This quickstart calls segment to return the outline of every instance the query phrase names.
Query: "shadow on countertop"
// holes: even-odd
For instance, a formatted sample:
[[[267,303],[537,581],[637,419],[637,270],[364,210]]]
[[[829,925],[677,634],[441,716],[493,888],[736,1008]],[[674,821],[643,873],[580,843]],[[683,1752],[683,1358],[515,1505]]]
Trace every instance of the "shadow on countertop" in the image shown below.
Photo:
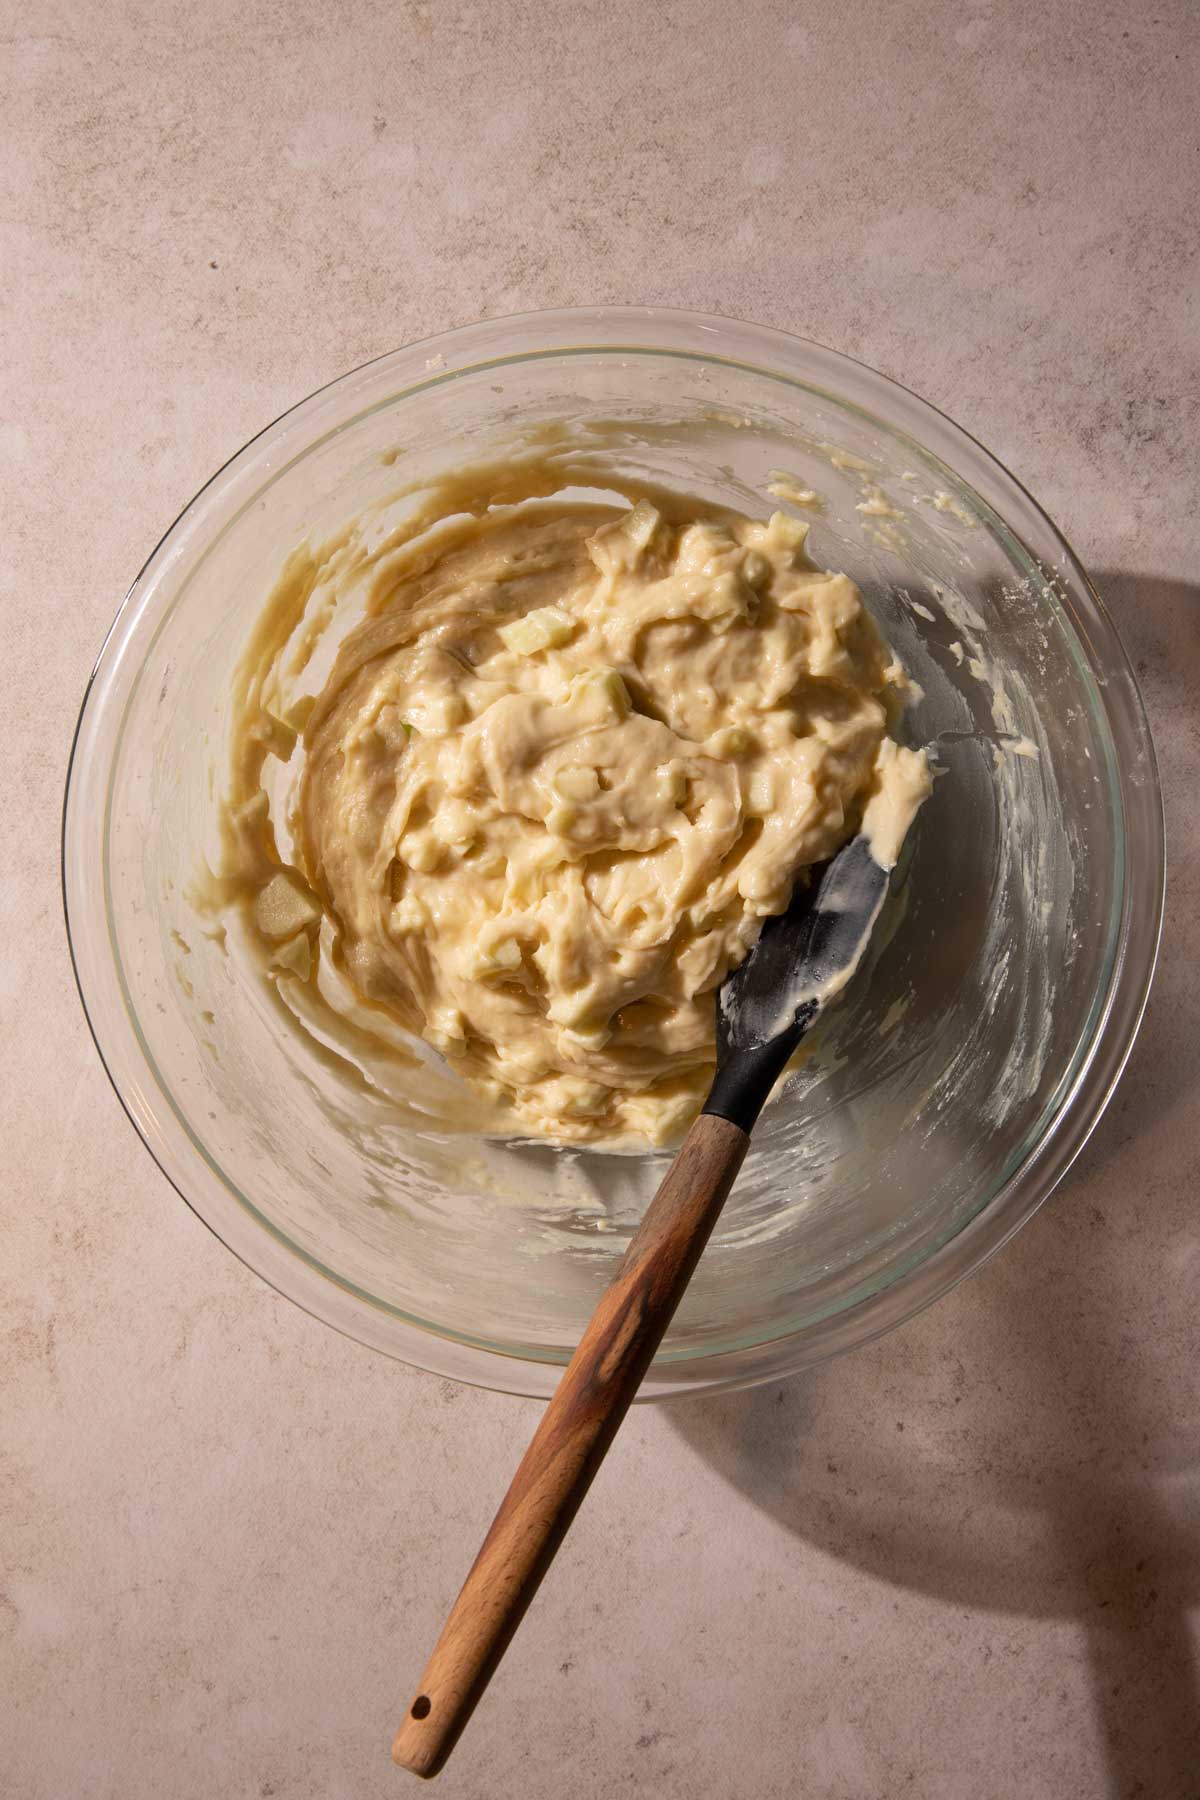
[[[671,1425],[728,1481],[802,1540],[883,1580],[967,1608],[1025,1617],[1076,1619],[1084,1633],[1115,1800],[1193,1800],[1200,1792],[1200,1675],[1186,1614],[1200,1599],[1200,1397],[1195,1312],[1198,1236],[1193,1210],[1200,1088],[1200,888],[1197,831],[1185,818],[1169,848],[1172,864],[1162,956],[1147,1016],[1123,1082],[1085,1151],[1040,1218],[978,1279],[943,1301],[922,1324],[788,1383],[669,1409]],[[1110,572],[1094,579],[1117,619],[1145,690],[1169,791],[1185,796],[1200,786],[1200,586]]]

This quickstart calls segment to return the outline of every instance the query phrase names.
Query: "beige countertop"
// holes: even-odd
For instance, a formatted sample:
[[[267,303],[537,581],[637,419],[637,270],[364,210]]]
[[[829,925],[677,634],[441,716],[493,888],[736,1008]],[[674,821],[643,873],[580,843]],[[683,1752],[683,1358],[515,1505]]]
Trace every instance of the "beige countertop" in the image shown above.
[[[1161,972],[1126,1079],[1075,1171],[1031,1226],[975,1280],[879,1345],[781,1388],[636,1414],[441,1788],[448,1800],[590,1800],[626,1793],[721,1800],[1193,1799],[1200,1791],[1200,1358],[1197,1354],[1200,933],[1200,600],[1196,477],[1200,398],[1200,19],[1188,0],[1137,7],[979,0],[824,5],[290,4],[34,0],[9,14],[2,56],[4,637],[3,1259],[0,1476],[0,1787],[10,1800],[346,1800],[416,1791],[387,1761],[390,1730],[538,1409],[392,1366],[308,1318],[244,1270],[174,1197],[127,1126],[82,1026],[58,911],[58,811],[71,727],[90,664],[123,591],[162,530],[214,467],[284,407],[365,357],[479,314],[575,302],[633,300],[709,307],[811,335],[899,377],[982,438],[1042,500],[1097,577],[1142,677],[1164,771],[1172,882]]]

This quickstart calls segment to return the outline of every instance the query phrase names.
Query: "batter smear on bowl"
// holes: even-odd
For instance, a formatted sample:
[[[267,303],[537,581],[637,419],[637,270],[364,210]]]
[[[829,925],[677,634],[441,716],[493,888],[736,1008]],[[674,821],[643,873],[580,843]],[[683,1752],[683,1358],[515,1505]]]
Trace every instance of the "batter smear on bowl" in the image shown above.
[[[629,491],[622,507],[555,495],[562,480],[531,465],[519,482],[482,467],[433,492],[399,523],[362,518],[324,547],[296,552],[263,614],[241,669],[217,903],[236,907],[273,983],[310,992],[305,1015],[351,991],[357,1030],[394,1046],[401,1031],[431,1044],[482,1098],[492,1127],[566,1142],[667,1141],[696,1113],[713,1075],[715,989],[752,946],[765,917],[783,911],[805,866],[827,859],[867,819],[889,862],[931,783],[925,753],[902,748],[890,736],[909,686],[852,581],[809,560],[806,524],[778,512],[761,522],[665,491]]]

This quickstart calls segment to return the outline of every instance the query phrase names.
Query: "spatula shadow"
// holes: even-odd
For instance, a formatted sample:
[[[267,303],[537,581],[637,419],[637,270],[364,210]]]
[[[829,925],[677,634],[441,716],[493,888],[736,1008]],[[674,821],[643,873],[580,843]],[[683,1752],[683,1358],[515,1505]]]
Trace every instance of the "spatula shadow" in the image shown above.
[[[1184,1341],[1194,1314],[1182,1300],[1180,1247],[1195,1240],[1181,1155],[1147,1147],[1192,1128],[1200,1082],[1200,1032],[1196,1031],[1196,873],[1183,858],[1154,994],[1124,1082],[1075,1169],[1038,1220],[985,1272],[899,1334],[783,1386],[699,1402],[670,1412],[671,1423],[723,1477],[803,1540],[890,1583],[967,1608],[1034,1619],[1075,1619],[1085,1633],[1097,1711],[1104,1725],[1111,1795],[1190,1800],[1200,1792],[1200,1679],[1186,1611],[1200,1600],[1200,1398],[1189,1372],[1196,1340]],[[1200,587],[1111,573],[1098,578],[1149,690],[1153,715],[1186,725],[1200,672]],[[1172,780],[1200,780],[1200,747],[1192,727],[1189,776],[1173,766]],[[1174,762],[1184,733],[1170,734]]]

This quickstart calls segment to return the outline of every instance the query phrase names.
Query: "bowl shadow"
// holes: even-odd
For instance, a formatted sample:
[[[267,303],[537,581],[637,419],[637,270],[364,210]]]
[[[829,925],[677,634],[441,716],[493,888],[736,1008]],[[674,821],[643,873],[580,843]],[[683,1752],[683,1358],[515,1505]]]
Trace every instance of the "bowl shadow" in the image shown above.
[[[1038,1220],[988,1268],[902,1332],[785,1384],[706,1400],[668,1412],[671,1425],[721,1476],[798,1537],[883,1581],[966,1608],[1036,1619],[1075,1619],[1083,1631],[1114,1796],[1192,1797],[1200,1792],[1200,1669],[1189,1633],[1188,1608],[1200,1601],[1200,1399],[1183,1251],[1193,1238],[1187,1129],[1200,1080],[1194,970],[1200,962],[1200,871],[1184,851],[1173,876],[1159,972],[1138,1043],[1117,1095],[1074,1168]],[[1118,618],[1156,719],[1161,719],[1168,805],[1200,778],[1193,698],[1200,661],[1200,586],[1112,572],[1095,581]]]

